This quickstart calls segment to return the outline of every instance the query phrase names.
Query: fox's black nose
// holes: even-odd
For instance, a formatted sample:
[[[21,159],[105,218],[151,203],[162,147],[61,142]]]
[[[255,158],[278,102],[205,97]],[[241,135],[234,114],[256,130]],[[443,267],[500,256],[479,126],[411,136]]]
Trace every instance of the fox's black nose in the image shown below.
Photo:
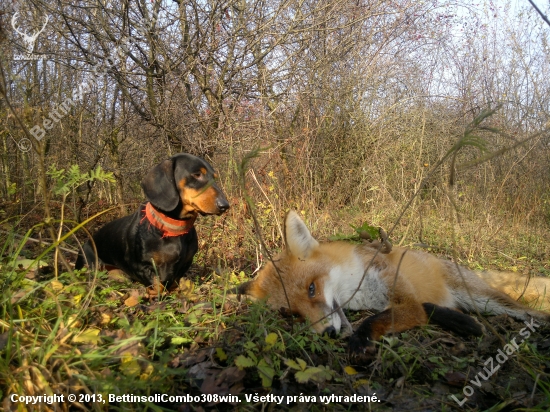
[[[323,332],[324,335],[325,333],[330,337],[334,338],[335,337],[337,333],[335,327],[333,326],[328,326]]]
[[[225,198],[221,197],[223,198],[218,198],[216,201],[216,205],[220,212],[221,213],[225,212],[230,207],[228,202]]]

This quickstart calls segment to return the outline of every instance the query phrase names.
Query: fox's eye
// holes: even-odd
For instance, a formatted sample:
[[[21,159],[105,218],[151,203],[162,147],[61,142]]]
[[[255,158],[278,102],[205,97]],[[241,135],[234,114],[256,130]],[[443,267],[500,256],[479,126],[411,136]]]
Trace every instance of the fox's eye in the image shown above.
[[[315,286],[314,282],[312,282],[309,287],[309,297],[312,298],[315,296]]]

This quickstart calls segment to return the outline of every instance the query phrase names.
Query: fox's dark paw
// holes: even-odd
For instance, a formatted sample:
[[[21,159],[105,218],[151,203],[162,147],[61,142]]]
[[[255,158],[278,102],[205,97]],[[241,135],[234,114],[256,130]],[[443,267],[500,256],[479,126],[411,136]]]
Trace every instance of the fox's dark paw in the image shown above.
[[[367,338],[360,338],[357,334],[353,334],[350,338],[348,344],[348,353],[351,355],[370,355],[375,354],[376,350],[373,342]]]
[[[423,307],[429,319],[429,322],[437,324],[446,329],[454,332],[461,336],[482,336],[485,332],[485,327],[473,317],[453,309],[436,305],[428,302],[423,303]]]

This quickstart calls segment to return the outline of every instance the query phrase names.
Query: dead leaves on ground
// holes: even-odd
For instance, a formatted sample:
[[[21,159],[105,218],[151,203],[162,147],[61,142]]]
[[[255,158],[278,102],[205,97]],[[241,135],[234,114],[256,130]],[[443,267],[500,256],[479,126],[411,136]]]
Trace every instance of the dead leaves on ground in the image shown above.
[[[124,303],[126,307],[133,307],[139,304],[140,300],[140,294],[139,290],[135,289],[132,290],[128,292],[129,296],[124,300]]]
[[[167,290],[157,279],[154,285],[144,288],[136,289],[132,289],[128,291],[124,299],[124,305],[127,307],[133,307],[138,305],[141,301],[152,302],[168,296],[168,294],[173,294],[186,301],[191,301],[199,299],[199,297],[195,292],[195,285],[190,279],[182,278],[179,283]]]
[[[189,351],[174,358],[169,365],[174,368],[183,368],[188,369],[187,373],[187,377],[195,387],[205,394],[230,395],[237,395],[244,390],[243,380],[247,373],[235,366],[224,367],[215,362],[215,358],[219,358],[220,352],[216,351],[217,355],[214,356],[214,349],[203,349],[196,351]],[[209,406],[216,404],[212,403]]]

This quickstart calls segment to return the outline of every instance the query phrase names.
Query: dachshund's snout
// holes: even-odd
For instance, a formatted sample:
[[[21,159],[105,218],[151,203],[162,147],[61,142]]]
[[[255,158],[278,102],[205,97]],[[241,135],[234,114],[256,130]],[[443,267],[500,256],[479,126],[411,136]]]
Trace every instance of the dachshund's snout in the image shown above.
[[[222,196],[219,196],[216,201],[216,205],[220,212],[219,211],[220,214],[225,212],[225,211],[229,209],[229,204],[226,198]]]

